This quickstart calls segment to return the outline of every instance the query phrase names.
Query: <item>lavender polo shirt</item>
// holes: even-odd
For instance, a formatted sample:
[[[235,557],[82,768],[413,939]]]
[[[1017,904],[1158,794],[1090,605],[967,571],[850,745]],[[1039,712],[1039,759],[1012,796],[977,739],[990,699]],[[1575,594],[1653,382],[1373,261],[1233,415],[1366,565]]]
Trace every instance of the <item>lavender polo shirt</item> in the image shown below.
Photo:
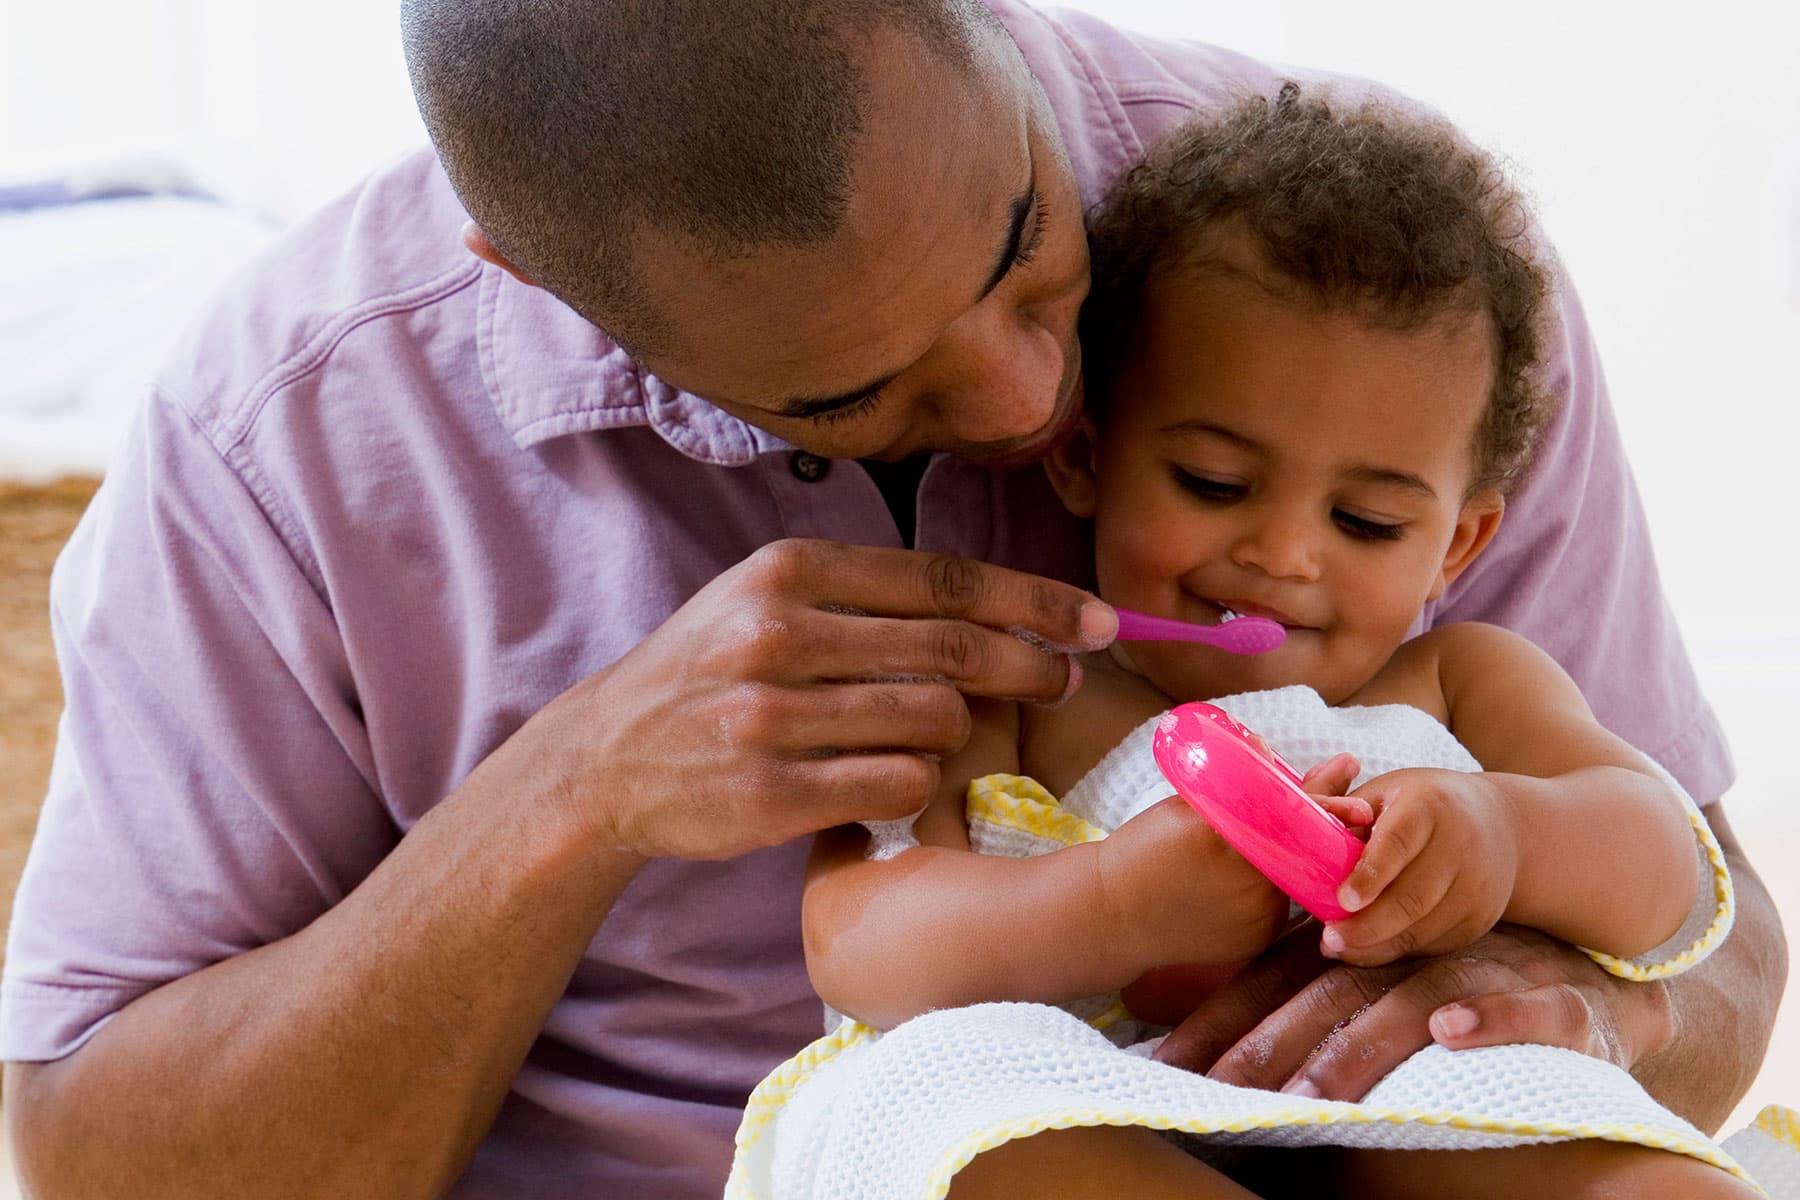
[[[822,463],[640,372],[615,344],[551,298],[468,256],[456,237],[464,215],[433,158],[423,152],[384,171],[285,239],[236,282],[157,383],[120,459],[55,569],[53,622],[68,698],[47,802],[16,903],[0,1003],[0,1056],[49,1061],[79,1048],[112,1013],[159,984],[299,930],[352,890],[421,817],[542,704],[628,650],[714,575],[771,540],[795,535],[897,545],[896,528],[874,484],[854,462]],[[716,1196],[742,1101],[759,1076],[820,1031],[820,1012],[804,974],[798,926],[801,843],[722,863],[659,862],[643,870],[594,939],[456,1197]],[[1604,721],[1667,765],[1702,802],[1719,797],[1732,776],[1726,749],[1672,626],[1586,324],[1571,296],[1553,370],[1566,402],[1535,478],[1515,500],[1495,545],[1424,620],[1491,619],[1533,637],[1574,673]],[[1087,203],[1188,111],[1273,80],[1269,67],[1213,48],[1132,38],[1086,17],[1044,15],[1003,0],[996,4],[1049,94]],[[1035,470],[1002,474],[939,457],[921,482],[917,544],[1076,579],[1085,573],[1081,540]]]

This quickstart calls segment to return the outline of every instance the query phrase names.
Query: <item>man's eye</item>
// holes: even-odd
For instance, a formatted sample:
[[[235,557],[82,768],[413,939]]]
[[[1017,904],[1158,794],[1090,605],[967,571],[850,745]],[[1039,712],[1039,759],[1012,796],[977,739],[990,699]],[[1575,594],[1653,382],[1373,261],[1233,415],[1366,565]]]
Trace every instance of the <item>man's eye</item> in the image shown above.
[[[1333,520],[1343,532],[1358,540],[1397,540],[1404,536],[1406,525],[1402,523],[1387,523],[1361,517],[1341,509],[1337,509],[1333,511]]]
[[[1178,467],[1172,469],[1174,479],[1178,486],[1201,499],[1214,502],[1228,502],[1243,498],[1248,490],[1246,485],[1239,482],[1217,479],[1197,474]]]
[[[1047,207],[1042,195],[1038,193],[1034,198],[1034,210],[1030,225],[1015,252],[1009,272],[1030,265],[1041,246],[1047,223]]]
[[[810,418],[815,424],[829,426],[853,420],[871,411],[880,404],[884,389],[877,389],[842,407],[818,414]]]

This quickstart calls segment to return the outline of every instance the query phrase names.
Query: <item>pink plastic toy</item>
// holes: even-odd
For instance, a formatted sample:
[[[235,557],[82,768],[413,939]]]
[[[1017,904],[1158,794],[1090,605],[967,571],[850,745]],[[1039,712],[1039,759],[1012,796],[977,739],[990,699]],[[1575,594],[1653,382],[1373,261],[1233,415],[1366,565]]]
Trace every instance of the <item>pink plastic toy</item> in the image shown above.
[[[1153,736],[1153,752],[1159,768],[1183,799],[1254,866],[1296,902],[1322,920],[1333,921],[1350,915],[1336,901],[1337,890],[1361,856],[1364,843],[1301,788],[1301,777],[1277,755],[1272,762],[1249,740],[1249,731],[1221,709],[1207,703],[1187,703],[1164,715]]]

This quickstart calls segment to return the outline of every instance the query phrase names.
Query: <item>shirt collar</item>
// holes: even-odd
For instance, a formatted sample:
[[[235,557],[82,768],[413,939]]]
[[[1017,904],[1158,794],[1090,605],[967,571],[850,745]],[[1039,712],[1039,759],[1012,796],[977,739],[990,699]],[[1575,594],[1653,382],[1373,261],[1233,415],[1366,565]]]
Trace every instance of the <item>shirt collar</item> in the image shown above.
[[[487,265],[479,279],[478,342],[482,378],[502,422],[522,449],[557,437],[600,430],[648,425],[676,450],[697,461],[724,466],[745,465],[766,452],[792,449],[786,442],[644,372],[613,339],[545,291],[519,282],[505,271]]]

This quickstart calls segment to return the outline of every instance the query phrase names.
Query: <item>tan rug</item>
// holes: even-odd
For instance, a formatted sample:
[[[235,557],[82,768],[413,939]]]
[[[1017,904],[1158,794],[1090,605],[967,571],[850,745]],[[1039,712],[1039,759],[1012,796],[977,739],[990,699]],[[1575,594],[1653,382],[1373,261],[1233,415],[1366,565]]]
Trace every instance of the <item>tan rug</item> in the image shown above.
[[[0,484],[0,931],[9,923],[12,902],[45,788],[62,697],[49,635],[47,595],[51,565],[98,485],[95,479],[73,479],[40,488]]]

